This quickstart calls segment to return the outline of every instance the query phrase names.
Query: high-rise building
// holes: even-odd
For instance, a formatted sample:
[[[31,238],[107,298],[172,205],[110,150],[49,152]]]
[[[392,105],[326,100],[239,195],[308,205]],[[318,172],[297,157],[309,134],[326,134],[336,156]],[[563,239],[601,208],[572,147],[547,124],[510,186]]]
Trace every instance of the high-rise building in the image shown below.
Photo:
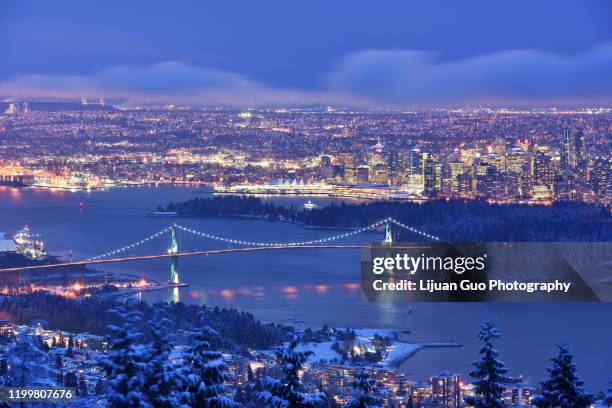
[[[369,172],[370,170],[368,166],[362,165],[357,168],[356,173],[356,182],[359,184],[365,184],[369,183]]]
[[[562,168],[567,168],[571,167],[571,144],[572,146],[571,139],[571,130],[568,128],[564,128],[563,131],[561,141],[561,164]]]
[[[423,169],[424,187],[424,191],[429,194],[435,194],[441,190],[441,184],[442,168],[441,164],[436,161],[431,155],[427,155],[427,156],[424,160]]]
[[[459,176],[465,172],[464,163],[456,161],[458,162],[453,162],[449,163],[450,173],[449,175],[450,179],[451,190],[454,194],[459,192]]]
[[[476,167],[476,193],[477,197],[482,199],[491,198],[500,199],[504,197],[500,174],[497,169],[497,167],[491,164],[483,162],[480,162]]]
[[[424,180],[422,174],[413,174],[408,176],[407,185],[407,189],[409,194],[414,195],[422,195],[424,188]]]
[[[463,399],[463,394],[461,386],[461,380],[459,375],[446,372],[430,378],[431,394],[431,398],[433,402],[437,403],[441,406],[449,408],[459,408],[464,406]]]
[[[494,143],[492,147],[492,152],[496,157],[494,161],[490,160],[493,164],[497,166],[498,171],[502,172],[506,171],[507,161],[507,146],[506,141],[502,138],[497,138]]]
[[[583,137],[583,131],[581,130],[564,128],[561,141],[560,160],[561,169],[574,169],[578,167],[584,166]]]
[[[604,198],[608,195],[612,194],[611,189],[612,191],[612,160],[602,156],[598,156],[593,159],[592,167],[589,176],[589,180],[593,191],[598,198]]]
[[[525,164],[525,152],[521,147],[515,146],[510,149],[507,153],[506,166],[507,171],[519,174],[523,173],[524,168]]]
[[[578,168],[583,169],[585,165],[584,144],[584,135],[582,130],[576,130],[574,133],[574,146],[572,158],[572,163],[574,168]]]
[[[355,156],[351,153],[345,153],[341,155],[341,159],[344,167],[344,180],[349,183],[355,183],[356,169],[355,161]]]
[[[333,179],[337,181],[341,181],[345,179],[345,175],[344,166],[343,164],[338,163],[332,165],[332,175]]]
[[[408,154],[407,171],[409,176],[414,175],[423,175],[422,160],[422,154],[419,148],[414,148],[409,150]]]
[[[387,160],[388,166],[388,176],[390,184],[394,185],[398,185],[402,184],[406,180],[407,164],[407,155],[402,151],[393,151],[388,154]]]
[[[470,199],[474,198],[473,187],[473,179],[470,173],[466,172],[461,174],[457,176],[458,186],[458,193],[460,197],[466,199]]]
[[[551,155],[547,154],[543,152],[537,152],[534,159],[533,180],[533,186],[540,186],[544,187],[550,191],[552,191],[553,184],[555,171],[554,170],[554,164]]]
[[[320,177],[323,179],[328,179],[332,177],[333,176],[332,163],[332,157],[328,155],[323,155],[320,159]]]
[[[374,183],[381,184],[387,184],[389,181],[389,176],[387,170],[387,166],[382,163],[378,163],[372,166],[372,171],[370,177],[370,181]]]

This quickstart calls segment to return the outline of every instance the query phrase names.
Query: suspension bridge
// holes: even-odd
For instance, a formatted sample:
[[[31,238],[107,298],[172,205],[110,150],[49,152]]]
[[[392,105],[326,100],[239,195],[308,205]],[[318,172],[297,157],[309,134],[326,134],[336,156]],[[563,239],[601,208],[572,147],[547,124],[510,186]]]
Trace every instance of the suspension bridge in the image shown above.
[[[19,272],[33,270],[42,270],[63,267],[81,266],[167,258],[170,259],[170,274],[168,282],[174,285],[180,284],[178,265],[178,258],[191,256],[254,252],[277,250],[318,249],[351,249],[364,248],[364,245],[341,244],[337,242],[355,235],[369,231],[378,231],[384,228],[384,237],[383,242],[390,244],[397,241],[400,230],[435,241],[440,241],[439,237],[404,224],[391,217],[387,217],[372,224],[346,232],[314,240],[281,242],[272,242],[250,241],[226,237],[194,229],[189,227],[174,223],[144,238],[108,252],[81,260],[50,264],[18,267],[0,269],[0,272]],[[180,251],[178,236],[179,231],[201,238],[238,246],[229,248],[195,251]],[[166,234],[170,234],[170,245],[165,253],[148,255],[124,255],[128,252]]]

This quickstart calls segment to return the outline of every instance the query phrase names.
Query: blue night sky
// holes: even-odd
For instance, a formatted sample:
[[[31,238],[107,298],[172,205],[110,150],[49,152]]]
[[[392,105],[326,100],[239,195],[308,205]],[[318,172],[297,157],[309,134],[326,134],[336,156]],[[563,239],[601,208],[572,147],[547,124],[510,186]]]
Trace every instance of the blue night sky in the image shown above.
[[[488,104],[539,106],[610,105],[612,101],[612,1],[521,1],[307,1],[137,2],[115,1],[94,2],[58,1],[5,1],[0,4],[0,98],[74,98],[99,95],[119,101],[139,103],[171,102],[193,104],[283,104],[315,102],[371,107],[425,107]]]

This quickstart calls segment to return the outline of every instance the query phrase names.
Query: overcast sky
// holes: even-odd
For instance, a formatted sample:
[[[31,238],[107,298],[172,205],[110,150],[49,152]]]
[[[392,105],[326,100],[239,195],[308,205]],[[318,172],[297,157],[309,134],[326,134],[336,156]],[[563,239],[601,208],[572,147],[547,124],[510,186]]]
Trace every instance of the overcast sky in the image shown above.
[[[389,1],[192,1],[138,2],[116,1],[93,2],[77,1],[9,1],[0,2],[0,95],[4,98],[73,98],[99,96],[131,102],[169,102],[193,104],[282,104],[312,102],[371,107],[419,108],[484,104],[537,106],[612,105],[612,2],[583,0]]]

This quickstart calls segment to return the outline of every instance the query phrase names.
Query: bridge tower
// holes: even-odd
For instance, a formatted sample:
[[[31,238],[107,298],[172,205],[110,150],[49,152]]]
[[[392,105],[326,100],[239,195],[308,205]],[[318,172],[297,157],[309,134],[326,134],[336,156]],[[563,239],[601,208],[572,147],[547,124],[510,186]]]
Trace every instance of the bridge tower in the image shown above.
[[[178,256],[171,256],[170,273],[170,278],[169,282],[172,284],[179,284],[178,263]],[[178,254],[178,248],[177,231],[176,224],[172,224],[171,231],[171,243],[167,253],[172,254]]]
[[[383,243],[388,244],[392,244],[393,242],[393,238],[392,233],[391,224],[388,220],[385,225],[385,237]]]

